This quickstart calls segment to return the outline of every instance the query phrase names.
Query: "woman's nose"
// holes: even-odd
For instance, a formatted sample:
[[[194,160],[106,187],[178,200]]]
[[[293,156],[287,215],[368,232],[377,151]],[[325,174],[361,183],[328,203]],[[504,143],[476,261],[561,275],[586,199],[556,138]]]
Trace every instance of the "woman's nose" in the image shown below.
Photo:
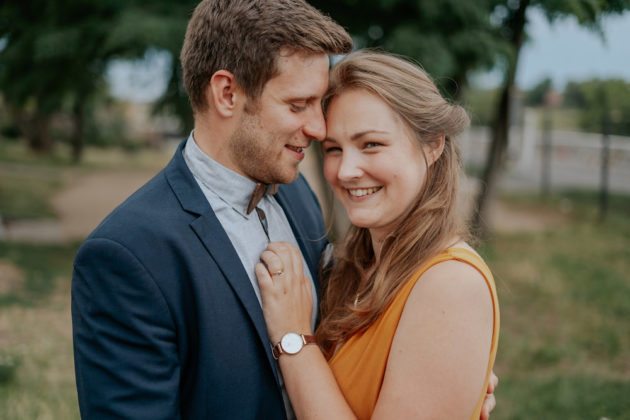
[[[357,152],[350,150],[346,151],[344,150],[341,160],[337,175],[340,180],[344,181],[358,178],[362,176],[363,172],[361,168],[361,161],[360,157]]]

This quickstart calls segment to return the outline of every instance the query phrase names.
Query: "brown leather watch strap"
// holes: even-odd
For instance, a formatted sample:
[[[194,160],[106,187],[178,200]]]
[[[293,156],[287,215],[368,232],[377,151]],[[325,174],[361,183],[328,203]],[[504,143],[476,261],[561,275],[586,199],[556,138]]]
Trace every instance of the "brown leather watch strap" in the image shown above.
[[[303,338],[304,345],[311,344],[316,344],[316,340],[314,336],[310,335],[305,335],[301,334],[302,340]]]
[[[277,361],[281,354],[286,354],[293,355],[298,353],[302,350],[305,345],[312,344],[316,344],[316,340],[314,336],[310,335],[301,334],[293,333],[299,335],[302,341],[302,347],[295,353],[288,353],[283,349],[282,344],[282,338],[279,342],[272,346],[272,354]],[[292,333],[287,333],[290,334]]]

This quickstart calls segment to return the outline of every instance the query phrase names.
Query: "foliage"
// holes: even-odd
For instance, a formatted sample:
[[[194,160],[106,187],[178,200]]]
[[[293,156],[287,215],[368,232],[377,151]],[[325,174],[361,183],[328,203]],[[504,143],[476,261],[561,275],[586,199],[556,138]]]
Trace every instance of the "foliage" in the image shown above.
[[[166,49],[177,56],[183,37],[189,12],[193,2],[97,0],[47,0],[36,2],[9,0],[0,4],[0,37],[5,47],[0,49],[0,88],[12,116],[34,150],[49,152],[53,146],[53,139],[50,134],[50,123],[52,115],[59,112],[67,113],[73,119],[74,133],[71,139],[76,159],[82,151],[82,140],[90,123],[87,119],[94,110],[93,103],[103,101],[105,87],[104,76],[109,61],[115,58],[132,59],[142,57],[147,49],[154,47]],[[170,88],[168,95],[178,88],[176,84]],[[165,102],[161,107],[168,108]]]
[[[552,89],[552,82],[551,78],[545,78],[530,90],[526,92],[524,101],[526,105],[531,106],[541,106],[545,105],[545,97]]]
[[[0,53],[0,85],[6,102],[34,150],[49,151],[53,146],[48,130],[52,114],[63,109],[73,111],[79,119],[89,101],[103,86],[103,73],[108,58],[128,49],[127,45],[109,42],[112,24],[116,22],[121,2],[114,1],[68,0],[62,2],[50,0],[43,2],[4,1],[0,9],[3,18],[0,22],[0,37],[6,40],[6,46]]]
[[[583,82],[569,82],[565,90],[564,103],[569,106],[581,109],[580,126],[584,131],[593,132],[602,132],[603,117],[608,119],[608,134],[630,135],[630,83],[620,79],[601,80],[596,79]]]
[[[495,88],[491,89],[487,89],[469,88],[464,95],[463,102],[471,118],[471,123],[474,125],[482,125],[489,126],[493,123],[494,111],[498,102],[499,90]]]
[[[512,93],[521,48],[527,37],[528,8],[535,7],[541,9],[551,23],[558,18],[574,17],[580,25],[601,32],[600,26],[602,17],[607,15],[618,14],[630,9],[630,3],[626,0],[493,0],[490,18],[509,47],[508,52],[503,58],[505,62],[503,83],[493,122],[492,140],[485,169],[481,181],[481,187],[477,196],[472,221],[473,229],[481,236],[485,236],[488,232],[487,220],[488,204],[496,187],[498,175],[503,165],[507,148],[511,113]]]
[[[440,87],[450,96],[459,97],[468,83],[467,76],[472,69],[488,69],[494,66],[498,53],[506,47],[488,18],[491,1],[483,0],[472,2],[457,0],[438,1],[380,0],[368,0],[359,2],[355,0],[312,0],[311,4],[329,14],[355,36],[357,47],[381,47],[393,52],[403,54],[418,60],[429,73],[434,76]]]

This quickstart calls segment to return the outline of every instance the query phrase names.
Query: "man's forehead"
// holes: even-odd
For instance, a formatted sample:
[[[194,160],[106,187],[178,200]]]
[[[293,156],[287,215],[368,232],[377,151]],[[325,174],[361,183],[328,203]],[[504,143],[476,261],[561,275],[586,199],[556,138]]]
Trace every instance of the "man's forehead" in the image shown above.
[[[283,48],[278,51],[277,58],[276,58],[278,67],[284,65],[286,66],[288,62],[292,60],[295,61],[296,59],[308,65],[312,64],[316,62],[321,62],[325,61],[328,65],[330,62],[328,55],[322,52],[311,52],[307,51],[290,49],[286,47]]]
[[[306,96],[320,96],[328,85],[328,79],[329,59],[327,55],[323,53],[319,54],[308,54],[301,52],[295,52],[289,55],[279,55],[277,65],[277,73],[266,83],[265,88],[274,88],[281,87],[288,95],[301,93],[302,95],[309,91],[312,92]]]

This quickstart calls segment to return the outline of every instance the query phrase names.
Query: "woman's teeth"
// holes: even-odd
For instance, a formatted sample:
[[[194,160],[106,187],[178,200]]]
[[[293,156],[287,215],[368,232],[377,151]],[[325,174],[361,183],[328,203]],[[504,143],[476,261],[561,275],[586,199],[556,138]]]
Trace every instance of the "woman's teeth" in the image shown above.
[[[348,191],[351,195],[355,197],[359,197],[372,194],[381,189],[381,187],[371,187],[373,188],[361,189],[348,189]]]

